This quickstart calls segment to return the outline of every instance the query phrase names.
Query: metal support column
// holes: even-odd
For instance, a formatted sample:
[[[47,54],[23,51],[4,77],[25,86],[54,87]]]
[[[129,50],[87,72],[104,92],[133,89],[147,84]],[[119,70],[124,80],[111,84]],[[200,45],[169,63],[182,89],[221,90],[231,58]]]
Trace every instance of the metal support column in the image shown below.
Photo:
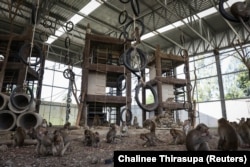
[[[220,97],[221,105],[222,113],[222,117],[226,119],[227,119],[226,110],[225,100],[224,95],[224,90],[222,77],[221,72],[221,67],[220,62],[219,51],[217,47],[216,49],[215,47],[214,52],[216,63],[217,72],[218,80],[219,87]]]

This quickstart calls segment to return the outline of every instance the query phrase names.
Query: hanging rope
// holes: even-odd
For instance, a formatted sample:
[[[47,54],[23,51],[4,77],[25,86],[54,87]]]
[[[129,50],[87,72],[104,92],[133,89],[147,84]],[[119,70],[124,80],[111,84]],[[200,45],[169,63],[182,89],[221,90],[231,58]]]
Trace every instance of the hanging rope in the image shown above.
[[[37,16],[39,8],[39,0],[38,1],[36,5],[35,21],[32,31],[32,36],[31,41],[30,45],[31,43],[29,58],[29,62],[28,63],[29,65],[27,66],[26,66],[24,79],[23,86],[25,87],[27,86],[25,82],[26,82],[28,70],[28,66],[29,68],[31,61],[30,60],[31,60],[32,52],[34,44],[34,39],[35,33],[37,22],[36,23],[37,19]]]

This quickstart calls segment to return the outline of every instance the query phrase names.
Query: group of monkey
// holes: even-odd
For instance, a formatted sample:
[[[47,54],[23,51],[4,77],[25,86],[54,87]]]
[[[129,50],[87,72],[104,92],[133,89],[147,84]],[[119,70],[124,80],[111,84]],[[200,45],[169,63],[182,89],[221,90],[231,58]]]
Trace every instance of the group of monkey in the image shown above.
[[[13,138],[14,146],[23,146],[26,135],[27,135],[32,139],[37,139],[36,154],[44,156],[48,155],[59,156],[63,156],[66,150],[71,150],[70,146],[72,141],[69,136],[70,123],[68,122],[61,128],[54,129],[53,131],[49,130],[49,126],[46,120],[44,119],[42,124],[36,128],[32,128],[26,131],[21,127],[17,127],[14,133]],[[217,149],[225,151],[233,151],[238,150],[239,147],[244,148],[249,148],[250,144],[250,118],[242,118],[239,123],[235,122],[230,122],[224,118],[218,119],[218,142]],[[190,120],[185,121],[182,129],[171,128],[170,133],[173,139],[169,144],[172,145],[186,145],[187,151],[207,151],[211,150],[208,141],[213,137],[210,135],[208,126],[203,123],[198,124],[195,128],[191,128]],[[157,138],[156,133],[156,124],[154,120],[148,119],[143,122],[143,127],[151,130],[147,133],[143,133],[139,134],[140,139],[146,141],[141,145],[144,147],[156,146],[158,142],[165,142]],[[106,134],[106,143],[116,143],[116,139],[121,140],[121,137],[128,137],[128,127],[124,121],[120,128],[115,124],[110,124],[110,127]],[[99,146],[101,140],[99,133],[93,131],[88,128],[84,130],[84,134],[83,142],[84,146],[100,147]]]
[[[218,121],[218,137],[219,137],[218,141],[217,150],[228,151],[234,151],[238,150],[239,146],[241,148],[250,148],[250,118],[244,119],[246,118],[241,118],[241,119],[239,123],[235,122],[230,122],[224,118],[220,118]],[[185,129],[185,126],[183,127],[183,131],[174,129],[171,129],[170,132],[173,138],[173,140],[171,144],[186,144],[186,149],[189,151],[207,151],[211,150],[208,142],[212,137],[209,132],[209,128],[203,123],[199,123],[194,129],[190,130]]]
[[[224,118],[220,118],[218,121],[218,137],[219,137],[218,141],[217,150],[229,151],[233,151],[238,150],[239,147],[244,148],[250,148],[250,118],[246,119],[242,117],[239,123],[235,122],[230,122]],[[212,135],[210,134],[209,129],[207,125],[203,123],[198,124],[195,128],[191,128],[190,120],[186,120],[183,125],[183,130],[172,128],[170,129],[170,133],[173,139],[170,145],[186,145],[187,151],[210,151],[211,149],[209,145],[209,140],[212,139]],[[156,146],[158,142],[165,142],[157,138],[156,133],[156,125],[155,121],[151,119],[148,119],[143,122],[143,127],[151,130],[147,133],[140,133],[139,137],[146,142],[141,145],[144,147]],[[128,130],[127,126],[125,122],[123,122],[120,129],[120,135],[117,135],[118,129],[115,124],[110,124],[110,129],[106,135],[106,139],[107,143],[115,142],[116,138],[120,138],[124,133],[124,136],[128,136]],[[93,132],[90,130],[85,130],[85,141],[86,145],[91,146],[98,146],[100,139],[98,132]],[[134,125],[137,129],[138,125],[137,121],[134,121]]]
[[[53,130],[54,131],[49,130],[49,127],[52,126],[50,122],[48,125],[46,119],[43,119],[42,124],[37,126],[36,128],[33,127],[28,130],[23,130],[25,129],[21,127],[17,127],[13,135],[13,143],[14,147],[19,146],[19,147],[24,145],[24,141],[28,135],[30,139],[36,139],[37,142],[36,151],[37,154],[43,156],[49,155],[58,156],[63,156],[65,152],[69,147],[71,142],[69,136],[69,128],[71,125],[69,122],[65,123],[63,127]]]

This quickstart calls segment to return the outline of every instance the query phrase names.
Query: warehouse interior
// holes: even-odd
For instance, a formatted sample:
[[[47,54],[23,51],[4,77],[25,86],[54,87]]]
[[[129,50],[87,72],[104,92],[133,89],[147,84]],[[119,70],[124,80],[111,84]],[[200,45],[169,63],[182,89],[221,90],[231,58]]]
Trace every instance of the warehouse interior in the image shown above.
[[[44,118],[53,125],[60,126],[68,122],[77,127],[92,127],[96,122],[96,118],[100,119],[99,125],[105,126],[113,123],[119,126],[124,122],[129,126],[133,126],[134,121],[137,116],[141,127],[146,119],[156,118],[160,123],[159,128],[167,129],[175,127],[181,127],[186,120],[190,121],[191,128],[202,122],[211,127],[217,127],[217,119],[224,118],[230,121],[237,121],[250,117],[250,54],[249,41],[250,29],[249,25],[250,1],[245,0],[118,0],[0,0],[0,131],[13,131],[18,125],[27,130],[33,126],[38,127]]]

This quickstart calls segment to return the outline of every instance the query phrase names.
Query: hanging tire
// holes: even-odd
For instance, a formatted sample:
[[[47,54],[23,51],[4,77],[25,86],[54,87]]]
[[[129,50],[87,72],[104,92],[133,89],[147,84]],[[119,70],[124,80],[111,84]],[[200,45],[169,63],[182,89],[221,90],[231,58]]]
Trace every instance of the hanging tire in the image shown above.
[[[132,26],[134,22],[134,21],[134,20],[131,20],[131,21],[127,23],[124,27],[123,33],[124,32],[127,32],[125,33],[124,33],[124,37],[125,37],[127,41],[134,41],[135,39],[134,38],[130,38],[129,35],[128,31],[127,30],[129,26],[135,27],[133,26]],[[141,20],[137,19],[136,21],[135,19],[135,22],[141,26],[139,27],[137,27],[141,30],[140,33],[140,37],[144,34],[145,28],[144,24]]]
[[[126,10],[122,11],[119,15],[118,20],[120,24],[124,24],[127,20],[128,16],[128,14]],[[124,15],[124,19],[123,17]],[[122,20],[122,18],[123,18],[123,19]]]
[[[127,108],[123,108],[121,112],[120,120],[123,122],[128,122],[126,123],[131,122],[132,118],[132,114],[131,110]],[[126,119],[127,120],[123,120],[123,117],[122,117],[124,113],[125,111]]]
[[[65,41],[65,48],[69,49],[68,48],[70,47],[71,41],[69,37],[66,37],[64,43]]]
[[[119,36],[119,40],[126,40],[128,37],[128,33],[123,31],[124,32],[121,32]],[[124,39],[122,39],[123,36]]]
[[[130,0],[120,0],[121,3],[126,3],[130,2]]]
[[[125,50],[125,53],[123,57],[123,63],[126,67],[127,68],[131,71],[133,72],[137,72],[141,71],[145,69],[147,64],[147,58],[146,56],[141,49],[137,48],[130,47],[126,52]],[[131,61],[133,64],[132,54],[131,54],[134,49],[136,49],[136,51],[139,55],[139,60],[136,60],[141,62],[136,62],[134,63],[138,63],[140,67],[134,67],[134,65],[131,65]]]
[[[46,32],[41,32],[40,31],[39,36],[40,41],[44,42],[47,41],[49,36],[48,35]]]
[[[69,54],[66,54],[64,58],[64,61],[65,65],[70,65],[72,62],[71,57],[70,59]]]
[[[74,27],[74,23],[72,21],[68,21],[66,24],[65,28],[67,32],[71,32],[72,31]]]
[[[121,75],[117,78],[117,89],[120,91],[122,91],[126,89],[126,76],[123,74]],[[123,87],[122,85],[122,81],[125,80],[125,83]]]
[[[33,90],[32,92],[31,88],[27,87],[26,86],[28,93],[29,91],[30,97],[28,104],[28,105],[21,107],[23,106],[18,105],[14,99],[17,92],[20,88],[22,88],[21,86],[17,86],[12,92],[10,96],[10,101],[13,106],[17,109],[19,110],[23,110],[31,105],[34,100]]]
[[[52,21],[51,21],[47,19],[45,19],[42,24],[43,26],[43,27],[47,28],[51,28],[52,26]]]
[[[240,22],[240,20],[235,18],[234,16],[226,12],[226,11],[223,6],[224,2],[228,1],[226,0],[219,0],[219,11],[222,16],[229,21],[234,22]]]
[[[30,48],[31,48],[31,44],[27,43],[24,43],[21,47],[18,54],[19,57],[24,64],[32,66],[36,66],[36,65],[40,64],[41,60],[42,60],[43,56],[42,52],[39,46],[35,44],[33,45],[32,52],[35,50],[36,51],[37,51],[39,59],[37,60],[35,61],[37,62],[31,63],[26,61],[28,60],[25,60],[24,55],[25,49]],[[30,56],[26,57],[29,58],[29,57]]]
[[[159,102],[157,94],[155,90],[151,85],[147,84],[145,86],[141,83],[137,85],[135,89],[135,99],[137,103],[140,108],[147,112],[150,112],[156,110],[158,106]],[[154,98],[154,103],[153,105],[149,107],[146,105],[141,103],[139,99],[139,94],[141,89],[149,89],[151,92]]]
[[[75,76],[75,73],[70,69],[66,69],[65,71],[64,69],[63,76],[67,79],[74,80]]]
[[[131,0],[130,3],[131,1],[131,6],[134,14],[137,18],[138,17],[140,13],[140,8],[138,0]]]

